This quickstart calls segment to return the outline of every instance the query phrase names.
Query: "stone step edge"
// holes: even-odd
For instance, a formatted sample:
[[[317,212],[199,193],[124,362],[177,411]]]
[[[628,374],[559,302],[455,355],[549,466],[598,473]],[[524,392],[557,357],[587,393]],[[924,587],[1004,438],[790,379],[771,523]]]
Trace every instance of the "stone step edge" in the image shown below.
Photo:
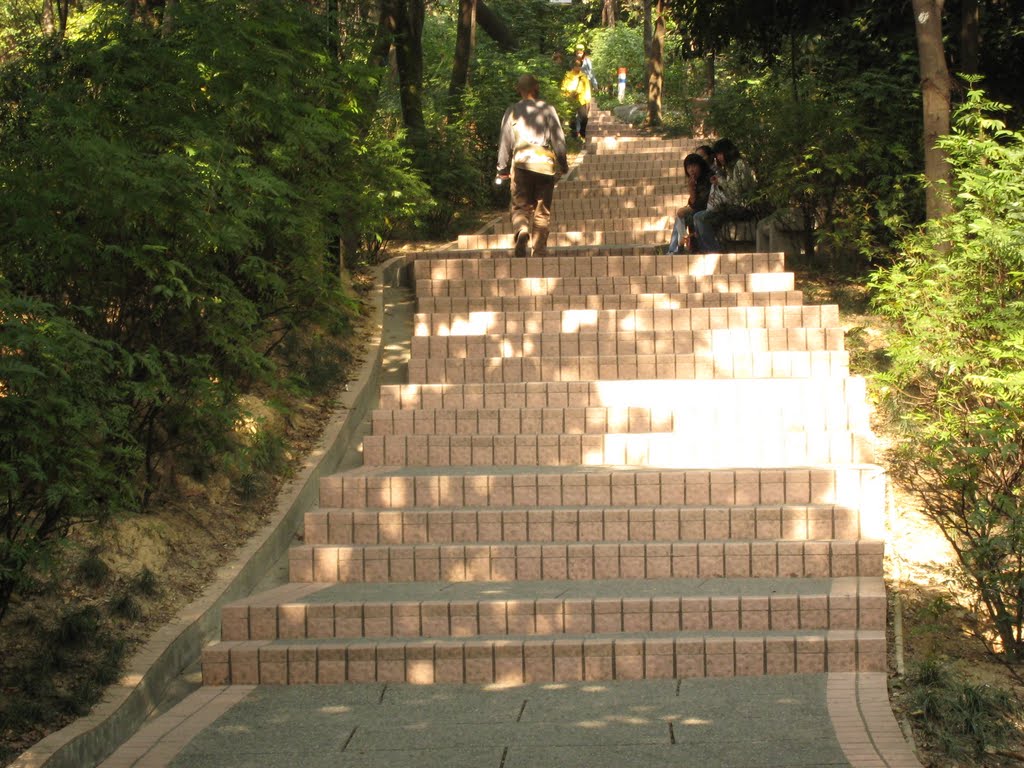
[[[744,540],[685,542],[564,542],[513,544],[507,543],[362,545],[304,544],[291,547],[288,554],[289,582],[360,583],[573,580],[680,578],[802,578],[871,577],[883,575],[884,541],[860,538],[856,540]]]
[[[472,544],[494,541],[511,544],[539,544],[592,542],[655,542],[749,540],[815,540],[871,538],[861,523],[861,510],[834,505],[703,507],[510,507],[491,509],[369,509],[315,508],[304,513],[303,532],[306,544],[362,545],[440,544]]]
[[[287,639],[461,637],[484,635],[582,634],[617,632],[741,631],[770,631],[840,629],[885,629],[887,605],[882,579],[860,579],[853,590],[763,594],[635,597],[603,597],[599,595],[541,598],[444,599],[440,591],[433,600],[379,599],[325,601],[321,596],[308,603],[303,598],[322,591],[323,584],[311,585],[305,593],[274,591],[223,606],[221,639],[227,641]],[[861,582],[879,582],[876,590],[860,589]],[[487,581],[481,585],[494,590],[498,586]]]
[[[426,297],[417,300],[417,312],[432,314],[471,311],[522,312],[582,310],[641,310],[646,311],[715,308],[803,306],[804,294],[798,290],[785,291],[739,291],[681,294],[616,294],[609,296],[595,295],[550,295],[515,297]]]
[[[850,465],[838,467],[635,469],[623,470],[584,468],[574,471],[561,468],[552,472],[530,472],[511,467],[482,468],[471,474],[444,472],[403,474],[400,468],[376,468],[360,467],[320,478],[320,507],[364,508],[546,506],[646,506],[650,505],[745,506],[831,504],[876,511],[883,509],[884,471],[876,465]]]
[[[573,682],[577,681],[749,676],[837,672],[883,672],[887,668],[885,631],[865,630],[828,630],[819,632],[757,634],[733,633],[649,635],[643,636],[534,637],[524,640],[505,638],[494,639],[387,641],[377,642],[340,640],[292,643],[280,641],[225,641],[205,647],[202,656],[203,685],[230,685],[331,684],[382,682],[423,684],[450,683],[508,684]]]
[[[789,307],[757,307],[753,306],[647,310],[590,309],[513,312],[473,311],[450,313],[413,313],[414,336],[434,337],[569,334],[648,334],[713,331],[810,329],[815,328],[844,329],[837,305],[804,305]]]

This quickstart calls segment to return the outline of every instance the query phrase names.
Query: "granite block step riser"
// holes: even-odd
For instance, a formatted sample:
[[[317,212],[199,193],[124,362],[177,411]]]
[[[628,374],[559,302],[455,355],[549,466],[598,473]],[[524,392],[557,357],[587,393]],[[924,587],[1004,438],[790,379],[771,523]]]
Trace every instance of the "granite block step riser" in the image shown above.
[[[589,167],[585,164],[578,169],[573,176],[572,181],[583,183],[593,183],[608,180],[615,186],[630,186],[643,184],[653,178],[685,178],[686,174],[682,167],[656,163],[634,164],[610,158],[608,163],[600,167]]]
[[[806,466],[816,464],[856,464],[872,462],[873,454],[867,437],[844,432],[824,433],[759,434],[754,428],[708,437],[706,432],[697,429],[677,434],[539,435],[519,434],[489,435],[369,435],[363,439],[363,461],[366,466],[453,467],[514,466],[537,467],[608,466],[684,468],[700,464],[707,467],[761,466]]]
[[[292,547],[289,552],[289,582],[298,583],[493,582],[630,579],[799,578],[882,577],[883,542],[863,539],[858,541],[730,541],[639,543],[388,545],[306,545]]]
[[[766,404],[761,410],[756,402],[743,403],[717,398],[713,402],[650,407],[638,406],[616,406],[517,408],[497,408],[491,407],[407,410],[391,408],[375,409],[371,414],[371,434],[378,436],[397,435],[401,436],[584,435],[634,434],[653,433],[699,434],[713,438],[715,433],[728,433],[731,440],[738,433],[789,432],[815,434],[846,432],[868,435],[868,423],[862,410],[858,411],[841,402],[811,402],[806,405],[795,398],[791,402]]]
[[[710,598],[706,597],[602,598],[466,601],[416,601],[328,603],[234,604],[223,608],[221,641],[357,638],[465,638],[479,636],[517,636],[668,632],[700,632],[816,630],[885,630],[887,605],[884,594],[859,596],[855,594],[814,594]]]
[[[453,508],[501,508],[512,506],[574,507],[581,506],[742,506],[833,505],[863,509],[870,520],[883,509],[885,475],[875,466],[838,467],[657,470],[589,470],[585,471],[444,473],[404,475],[367,468],[320,478],[320,506],[324,508],[341,507],[352,509]]]
[[[549,258],[566,257],[601,257],[610,255],[627,257],[650,256],[664,253],[665,244],[647,245],[634,244],[614,244],[563,246],[549,247]],[[446,247],[433,252],[454,259],[479,259],[487,261],[494,259],[514,259],[511,248],[476,248],[464,249],[452,247]],[[520,262],[529,260],[519,258]]]
[[[651,245],[666,244],[670,230],[666,229],[636,233],[628,230],[566,231],[550,231],[547,247],[615,244],[642,244]],[[460,235],[457,239],[458,248],[514,248],[514,240],[512,234],[483,234],[479,235]],[[579,212],[583,213],[590,212],[592,218],[605,214],[612,215],[612,211],[596,205],[592,207],[580,208]]]
[[[637,199],[643,197],[656,196],[689,195],[689,187],[684,178],[677,177],[656,181],[650,180],[634,185],[614,185],[598,186],[579,183],[564,183],[557,186],[553,195],[553,206],[557,208],[560,204],[578,200],[626,197]]]
[[[639,234],[647,232],[660,232],[663,236],[672,234],[673,218],[669,215],[664,214],[652,216],[616,216],[613,220],[596,218],[567,220],[563,216],[551,223],[549,233],[589,231],[620,232]],[[484,234],[499,235],[511,235],[513,231],[511,221],[503,218]]]
[[[304,540],[307,545],[334,545],[473,544],[499,541],[510,544],[658,542],[744,540],[771,541],[850,540],[879,535],[878,520],[862,522],[859,510],[834,506],[790,506],[766,507],[671,507],[519,509],[440,509],[424,510],[314,509],[304,515]]]
[[[414,336],[467,336],[539,334],[641,334],[736,329],[795,329],[818,328],[840,329],[838,308],[832,304],[788,307],[716,307],[670,310],[571,310],[560,312],[503,313],[487,312],[432,314],[418,313],[413,316]]]
[[[595,254],[591,252],[532,258],[513,258],[506,252],[503,257],[486,259],[441,255],[419,257],[411,266],[413,280],[449,280],[542,277],[705,276],[720,274],[742,274],[786,271],[784,253],[667,254]]]
[[[700,408],[702,412],[736,414],[737,418],[745,418],[746,414],[757,413],[768,422],[778,418],[781,423],[790,423],[792,409],[809,414],[800,423],[813,424],[821,413],[829,426],[859,431],[866,426],[869,412],[865,399],[866,381],[858,376],[824,381],[786,380],[732,380],[727,382],[685,381],[606,382],[598,381],[562,383],[476,384],[461,385],[425,384],[383,385],[379,410],[406,409],[424,411],[501,409],[558,409],[564,417],[578,418],[578,408],[643,408],[652,413],[651,403],[680,403],[680,409]],[[849,427],[842,427],[845,412],[849,414]],[[393,419],[406,419],[410,417],[395,415]],[[652,412],[664,412],[659,406]],[[414,418],[428,418],[422,413]]]
[[[698,276],[649,276],[630,278],[537,277],[455,280],[417,280],[415,286],[417,298],[447,297],[460,298],[505,298],[542,296],[631,295],[682,294],[721,292],[765,292],[794,290],[795,278],[792,272],[762,273]]]
[[[516,358],[447,358],[409,359],[408,377],[409,383],[562,382],[599,380],[620,381],[627,380],[805,378],[843,377],[849,375],[849,354],[841,351],[778,351],[773,352],[648,355],[536,357]]]
[[[689,331],[668,331],[601,333],[585,332],[472,336],[413,336],[410,352],[412,358],[502,358],[596,356],[714,354],[797,351],[844,351],[844,331],[840,328],[797,328],[755,329],[724,329]]]
[[[417,312],[428,314],[480,311],[507,312],[563,311],[570,310],[674,310],[700,308],[737,307],[779,307],[803,304],[803,294],[799,291],[761,291],[757,292],[728,292],[677,294],[631,294],[578,296],[578,295],[474,298],[426,297],[417,300]]]
[[[208,685],[257,685],[375,683],[520,685],[526,683],[558,683],[585,681],[750,676],[837,672],[882,672],[887,668],[884,632],[835,630],[814,633],[777,633],[765,636],[719,634],[707,637],[562,638],[515,640],[392,641],[384,643],[334,640],[324,644],[290,645],[265,641],[224,642],[207,647],[203,653],[203,684]]]

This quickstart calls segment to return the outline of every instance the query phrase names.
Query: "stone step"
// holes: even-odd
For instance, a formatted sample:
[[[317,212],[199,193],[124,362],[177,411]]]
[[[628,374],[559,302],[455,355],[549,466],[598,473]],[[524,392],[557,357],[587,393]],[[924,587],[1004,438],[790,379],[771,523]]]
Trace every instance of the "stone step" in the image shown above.
[[[626,254],[598,253],[579,248],[577,252],[559,252],[543,258],[516,258],[505,255],[486,259],[452,255],[451,250],[421,256],[411,265],[413,282],[424,280],[452,280],[539,277],[578,277],[699,276],[786,272],[784,253],[656,254]]]
[[[320,506],[356,509],[450,508],[468,506],[487,508],[540,505],[545,507],[695,505],[744,506],[825,504],[859,508],[870,517],[883,510],[885,474],[873,464],[831,467],[703,469],[578,469],[552,468],[527,471],[500,466],[470,472],[441,468],[431,471],[363,467],[320,478]]]
[[[663,254],[666,247],[662,244],[646,245],[633,243],[621,244],[606,244],[595,245],[577,245],[549,246],[548,258],[563,257],[581,257],[585,258],[603,256],[641,256]],[[450,258],[489,260],[494,259],[509,259],[513,257],[508,248],[457,248],[453,242],[448,245],[428,253]],[[521,262],[534,260],[540,261],[542,257],[531,257],[531,259],[517,259]]]
[[[550,224],[550,232],[561,232],[616,231],[640,234],[648,232],[671,233],[674,221],[673,216],[668,213],[655,216],[643,216],[617,217],[612,220],[597,218],[560,217]],[[504,218],[487,230],[485,234],[512,234],[511,219]]]
[[[557,199],[570,198],[579,194],[586,196],[605,196],[598,190],[619,189],[623,193],[628,193],[634,190],[645,190],[649,187],[653,187],[655,191],[667,187],[677,188],[688,192],[688,185],[684,174],[680,174],[677,168],[665,167],[664,173],[657,171],[649,175],[636,177],[623,180],[612,176],[588,179],[578,179],[575,173],[563,179],[556,185],[555,194],[563,196]]]
[[[635,542],[521,543],[346,545],[296,545],[289,549],[289,581],[295,583],[328,582],[378,583],[382,582],[602,580],[609,579],[813,578],[882,577],[884,543],[880,540],[802,540],[796,541],[731,539],[720,541]]]
[[[417,300],[417,312],[428,314],[484,311],[501,312],[535,312],[591,309],[596,310],[674,310],[694,308],[729,307],[770,307],[797,306],[803,303],[802,291],[747,291],[676,294],[551,295],[512,297],[422,297]]]
[[[644,155],[652,152],[657,153],[672,152],[681,161],[684,157],[706,142],[704,139],[684,138],[669,139],[665,138],[615,137],[599,137],[588,142],[588,163],[599,164],[605,155]]]
[[[572,182],[599,183],[603,180],[610,180],[615,185],[639,185],[650,179],[660,179],[685,178],[686,174],[681,161],[677,165],[663,164],[646,164],[642,166],[626,162],[605,167],[589,166],[585,163],[573,173]]]
[[[756,351],[752,352],[637,355],[611,355],[505,358],[411,358],[408,363],[408,382],[413,383],[450,383],[509,382],[670,379],[799,378],[841,377],[849,375],[849,354],[844,351]]]
[[[439,297],[468,298],[511,298],[525,296],[556,296],[689,294],[723,292],[777,292],[794,291],[795,277],[792,272],[769,272],[763,273],[671,276],[601,277],[534,277],[479,279],[416,280],[415,291],[418,298]]]
[[[414,336],[422,337],[443,336],[478,336],[511,334],[594,333],[602,334],[632,332],[637,334],[728,329],[763,329],[774,330],[819,328],[840,329],[838,306],[833,305],[798,305],[790,307],[711,307],[667,310],[574,310],[543,312],[509,312],[417,313],[414,317]]]
[[[514,435],[558,435],[563,436],[656,433],[714,436],[714,432],[758,434],[766,432],[809,434],[829,432],[853,432],[868,433],[868,424],[862,408],[855,410],[842,400],[830,401],[820,399],[806,403],[797,400],[781,403],[766,401],[733,402],[717,398],[711,403],[698,401],[650,406],[634,405],[548,407],[523,408],[411,409],[380,408],[371,412],[371,435],[467,436]]]
[[[689,195],[689,184],[681,177],[666,177],[665,179],[649,180],[636,184],[594,185],[571,181],[562,183],[556,187],[553,197],[553,204],[558,211],[562,203],[580,199],[634,197],[642,197],[665,195]]]
[[[632,245],[638,244],[649,245],[663,244],[667,241],[666,230],[670,232],[670,227],[668,225],[660,230],[636,232],[630,229],[579,231],[551,231],[548,242],[548,247],[577,246],[589,246],[609,244]],[[458,247],[470,249],[505,248],[511,249],[515,246],[513,236],[510,232],[503,234],[485,234],[459,235],[457,239]],[[592,208],[580,208],[578,212],[591,214],[591,218],[601,212],[596,206]],[[647,213],[640,215],[651,215]]]
[[[774,351],[841,351],[844,347],[844,334],[842,328],[725,328],[707,330],[591,332],[563,333],[412,336],[410,351],[412,358],[502,358],[647,355],[716,353],[721,355]]]
[[[569,433],[579,429],[581,408],[646,408],[663,414],[663,409],[650,407],[650,403],[665,403],[668,409],[699,409],[715,421],[734,419],[738,422],[755,414],[768,423],[774,422],[785,428],[794,423],[823,428],[844,428],[860,431],[868,426],[868,409],[865,401],[866,383],[862,377],[850,377],[825,380],[784,379],[699,381],[607,381],[476,384],[410,384],[381,386],[381,409],[405,409],[425,411],[490,409],[497,412],[497,418],[523,418],[503,413],[501,409],[557,409]],[[430,418],[422,412],[413,418]],[[582,415],[584,425],[588,415]]]
[[[685,468],[699,464],[704,467],[763,466],[805,466],[813,464],[869,463],[874,459],[869,436],[844,431],[771,433],[752,422],[742,428],[710,434],[698,429],[672,433],[554,434],[454,435],[367,435],[363,441],[363,461],[366,466],[461,467],[498,465],[509,466],[611,466]]]
[[[741,539],[798,541],[811,540],[877,538],[881,533],[878,520],[863,519],[858,509],[831,505],[799,505],[731,506],[667,506],[453,509],[411,509],[387,510],[336,508],[318,508],[305,513],[303,534],[306,545],[391,544],[473,544],[496,541],[527,544],[598,542],[667,542]]]
[[[288,585],[227,605],[222,612],[221,641],[346,638],[521,636],[572,634],[701,631],[745,631],[885,629],[887,605],[884,584],[881,579],[848,577],[833,580],[813,579],[651,579],[642,596],[635,595],[634,581],[452,582],[392,584],[320,584]]]
[[[655,633],[644,635],[543,635],[525,639],[501,638],[357,640],[331,639],[316,641],[226,641],[207,646],[203,652],[203,684],[209,685],[344,684],[348,683],[473,684],[518,685],[528,683],[703,677],[721,677],[836,672],[880,672],[886,669],[885,632],[876,630],[823,630],[779,632]]]
[[[553,205],[553,219],[576,220],[597,218],[611,220],[617,217],[630,218],[636,217],[666,215],[687,204],[689,197],[688,193],[646,195],[622,195],[605,198],[589,198],[585,199],[575,198],[564,199]],[[607,242],[621,242],[615,239]]]

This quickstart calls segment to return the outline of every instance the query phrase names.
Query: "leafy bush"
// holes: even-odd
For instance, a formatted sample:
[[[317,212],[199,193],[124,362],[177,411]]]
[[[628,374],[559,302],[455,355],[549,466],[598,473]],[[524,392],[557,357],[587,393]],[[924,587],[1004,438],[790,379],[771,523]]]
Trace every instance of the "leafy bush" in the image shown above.
[[[917,723],[931,742],[947,755],[956,759],[974,759],[984,755],[988,747],[1003,745],[1014,732],[1016,718],[1021,710],[1020,703],[1007,691],[970,681],[958,669],[934,657],[909,668],[906,680],[908,692],[907,702]]]
[[[923,513],[935,521],[957,554],[960,579],[970,590],[995,633],[997,648],[1013,659],[1024,652],[1024,392],[1024,134],[1010,130],[991,114],[1002,106],[988,102],[981,91],[973,88],[955,116],[953,134],[938,141],[949,157],[954,179],[948,192],[954,211],[904,240],[905,259],[874,277],[877,309],[897,321],[888,341],[890,370],[877,377],[882,400],[897,432],[890,463],[894,477],[918,495]]]
[[[337,240],[367,244],[386,236],[395,223],[415,216],[427,197],[397,138],[365,129],[359,106],[370,86],[366,64],[332,58],[319,20],[308,6],[262,0],[179,3],[172,35],[128,19],[119,4],[100,3],[77,15],[64,42],[43,41],[3,63],[0,72],[0,320],[3,324],[0,468],[6,505],[0,536],[0,618],[14,589],[34,572],[43,573],[56,541],[75,523],[138,508],[177,473],[207,474],[231,449],[238,394],[258,385],[274,386],[288,338],[309,325],[345,333],[352,300],[341,292]]]

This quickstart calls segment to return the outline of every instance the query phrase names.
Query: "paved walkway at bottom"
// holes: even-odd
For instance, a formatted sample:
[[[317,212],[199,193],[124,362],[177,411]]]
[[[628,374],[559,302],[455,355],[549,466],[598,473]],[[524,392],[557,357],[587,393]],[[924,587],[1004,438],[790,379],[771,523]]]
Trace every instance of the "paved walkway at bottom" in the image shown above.
[[[148,724],[103,764],[104,768],[270,768],[620,768],[821,768],[833,766],[919,767],[889,708],[884,674],[847,674],[738,678],[600,682],[503,687],[373,684],[337,686],[238,686],[201,688]]]

